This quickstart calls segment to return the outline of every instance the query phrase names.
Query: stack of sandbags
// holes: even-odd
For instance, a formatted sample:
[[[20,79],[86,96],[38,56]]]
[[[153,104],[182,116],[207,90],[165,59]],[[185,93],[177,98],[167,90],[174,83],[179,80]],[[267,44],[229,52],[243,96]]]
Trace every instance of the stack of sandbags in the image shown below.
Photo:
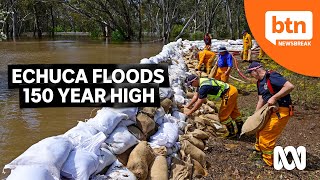
[[[51,137],[44,139],[33,145],[29,148],[22,154],[15,159],[9,164],[5,165],[4,169],[11,169],[11,173],[7,179],[9,180],[22,179],[26,180],[43,179],[56,180],[60,179],[60,170],[62,169],[63,165],[67,159],[73,147],[72,143],[70,142],[68,138],[61,136],[54,136],[56,137]]]
[[[133,150],[130,154],[129,157],[127,165],[127,167],[138,179],[145,180],[147,179],[149,172],[150,167],[151,169],[151,164],[152,164],[155,158],[155,155],[152,149],[148,144],[146,141],[141,141]]]

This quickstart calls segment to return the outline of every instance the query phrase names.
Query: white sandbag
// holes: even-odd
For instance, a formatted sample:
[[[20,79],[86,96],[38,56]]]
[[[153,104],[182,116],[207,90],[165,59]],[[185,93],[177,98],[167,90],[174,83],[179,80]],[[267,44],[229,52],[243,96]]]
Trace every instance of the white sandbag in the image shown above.
[[[105,109],[109,109],[116,112],[121,113],[128,115],[128,119],[134,121],[135,123],[136,119],[136,116],[138,111],[138,107],[131,107],[127,108],[107,108]]]
[[[106,140],[105,143],[106,143],[108,148],[112,153],[117,154],[121,154],[125,152],[128,149],[138,143],[138,139],[132,134],[128,131],[127,127],[119,126],[118,126]]]
[[[185,96],[185,94],[183,90],[179,87],[174,87],[173,90],[174,91],[176,95]]]
[[[176,153],[180,150],[181,146],[182,145],[178,142],[175,142],[172,147],[168,148],[167,149],[167,155],[169,156]]]
[[[84,150],[88,152],[91,152],[97,154],[101,145],[106,139],[106,137],[104,133],[100,132],[99,133],[83,141],[82,143],[75,147],[75,149]]]
[[[98,155],[99,163],[99,164],[95,173],[94,174],[100,173],[104,168],[110,165],[116,161],[117,159],[117,158],[113,153],[112,155],[111,151],[105,148],[100,148],[100,151]]]
[[[86,123],[84,122],[79,121],[77,125],[78,126],[76,126],[69,130],[64,134],[64,136],[69,138],[69,139],[73,144],[75,146],[79,145],[81,143],[85,140],[92,137],[94,135],[98,133],[99,131],[94,128]]]
[[[159,129],[154,135],[150,137],[150,142],[154,144],[156,144],[160,146],[172,147],[174,145],[178,138],[178,127],[176,123],[172,123],[168,122],[167,123],[163,123],[159,128]]]
[[[173,94],[173,92],[171,88],[159,88],[159,91],[160,99],[170,98]]]
[[[8,180],[54,180],[54,178],[51,174],[47,169],[40,166],[36,166],[32,165],[33,166],[19,166],[15,169],[11,171],[11,174],[5,179]]]
[[[121,113],[116,112],[106,108],[102,108],[101,110],[97,111],[97,115],[95,117],[88,120],[87,123],[98,130],[102,132],[107,136],[110,135],[115,128],[120,122],[121,120],[125,120],[128,119],[128,115]]]
[[[67,160],[64,164],[61,170],[61,174],[62,176],[70,179],[83,180],[88,180],[91,175],[97,170],[99,163],[98,157],[96,154],[82,150],[72,150]]]
[[[136,178],[134,174],[124,166],[123,166],[118,160],[114,162],[108,170],[106,174],[106,175],[108,179],[117,180],[136,180]]]
[[[178,121],[184,121],[185,123],[188,116],[178,110],[172,112],[172,116],[178,119],[180,120]]]
[[[50,137],[42,140],[28,148],[24,153],[19,156],[10,163],[5,165],[4,169],[9,169],[13,170],[20,166],[31,166],[35,165],[40,166],[48,170],[56,180],[60,178],[60,170],[63,164],[67,159],[70,152],[73,147],[72,143],[66,137],[60,136],[53,136],[55,137]]]
[[[172,114],[165,114],[164,119],[163,121],[166,122],[174,123],[178,123],[179,121],[180,120],[174,117],[170,115]]]
[[[166,113],[165,112],[165,111],[163,107],[161,107],[157,109],[155,115],[154,116],[154,120],[157,124],[161,125],[163,123],[163,119]]]
[[[155,64],[152,60],[145,58],[141,60],[140,59],[140,64]]]
[[[176,95],[175,93],[174,98],[175,102],[179,104],[184,104],[185,100],[186,99],[182,96],[180,95]]]
[[[131,119],[129,119],[125,120],[119,121],[121,122],[117,125],[120,126],[128,127],[128,126],[136,124],[136,121],[132,121]]]

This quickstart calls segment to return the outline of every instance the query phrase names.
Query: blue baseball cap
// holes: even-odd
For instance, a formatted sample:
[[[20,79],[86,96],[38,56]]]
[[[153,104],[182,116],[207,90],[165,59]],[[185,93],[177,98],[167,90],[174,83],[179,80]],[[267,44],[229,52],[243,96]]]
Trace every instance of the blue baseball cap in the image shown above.
[[[248,68],[246,72],[247,73],[251,73],[253,70],[258,69],[262,67],[263,67],[259,62],[255,62],[255,61],[251,63]]]
[[[192,75],[188,75],[185,81],[185,82],[187,86],[191,86],[192,82],[194,81],[199,77],[197,75],[191,74]]]

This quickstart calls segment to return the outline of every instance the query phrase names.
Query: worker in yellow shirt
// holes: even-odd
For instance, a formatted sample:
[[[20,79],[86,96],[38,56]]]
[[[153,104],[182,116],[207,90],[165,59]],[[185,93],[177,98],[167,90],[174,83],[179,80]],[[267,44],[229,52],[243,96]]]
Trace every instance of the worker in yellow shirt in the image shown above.
[[[245,30],[242,32],[243,38],[243,50],[241,54],[242,60],[248,61],[249,59],[250,61],[248,54],[249,54],[249,50],[252,48],[252,38],[250,34]]]
[[[196,66],[196,70],[200,70],[203,63],[205,65],[206,69],[206,73],[209,74],[211,70],[212,66],[214,60],[216,55],[215,54],[215,53],[210,50],[211,47],[210,46],[206,46],[206,48],[202,51],[201,51],[196,54],[196,58],[198,59],[199,63],[197,67]]]

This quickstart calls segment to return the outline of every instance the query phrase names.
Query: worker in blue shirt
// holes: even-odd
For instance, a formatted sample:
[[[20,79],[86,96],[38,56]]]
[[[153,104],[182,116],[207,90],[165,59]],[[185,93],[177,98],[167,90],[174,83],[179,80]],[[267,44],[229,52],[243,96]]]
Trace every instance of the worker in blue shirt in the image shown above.
[[[218,67],[216,75],[213,77],[217,80],[223,81],[224,82],[228,82],[229,77],[231,70],[233,66],[233,58],[231,54],[227,51],[226,47],[222,46],[218,49],[219,56],[219,60],[218,58],[217,65]]]

